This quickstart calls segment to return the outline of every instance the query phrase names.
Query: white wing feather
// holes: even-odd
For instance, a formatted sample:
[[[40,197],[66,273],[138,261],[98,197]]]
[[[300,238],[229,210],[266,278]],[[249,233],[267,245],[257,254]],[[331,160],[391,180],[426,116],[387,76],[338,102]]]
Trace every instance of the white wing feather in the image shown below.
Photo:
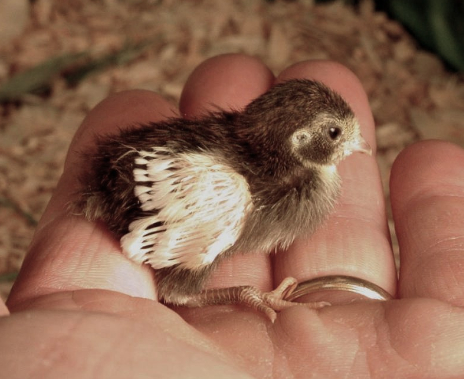
[[[148,263],[156,269],[179,265],[183,268],[198,268],[211,263],[219,255],[235,243],[241,231],[247,214],[252,207],[251,198],[246,180],[228,165],[219,161],[217,156],[210,153],[186,153],[174,154],[167,148],[157,147],[150,151],[140,151],[135,163],[140,167],[134,170],[134,178],[136,182],[135,193],[139,200],[143,211],[158,211],[157,215],[151,215],[133,222],[129,225],[129,232],[120,241],[124,253],[133,260]]]

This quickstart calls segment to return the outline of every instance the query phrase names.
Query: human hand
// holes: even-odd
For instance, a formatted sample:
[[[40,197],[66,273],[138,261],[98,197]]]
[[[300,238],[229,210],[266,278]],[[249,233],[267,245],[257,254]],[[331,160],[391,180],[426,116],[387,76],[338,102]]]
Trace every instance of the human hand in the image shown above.
[[[464,303],[463,225],[464,217],[464,151],[451,144],[440,142],[424,142],[411,146],[400,155],[392,170],[391,195],[401,252],[400,278],[397,282],[389,239],[379,174],[374,158],[355,154],[340,164],[340,173],[343,179],[343,194],[330,218],[309,240],[298,240],[289,250],[274,257],[263,254],[238,255],[222,263],[211,279],[209,287],[249,284],[269,291],[285,277],[292,276],[302,281],[327,275],[351,275],[373,282],[399,298],[388,302],[361,301],[352,303],[342,296],[326,293],[324,299],[335,304],[317,311],[301,306],[281,311],[273,325],[265,316],[245,307],[221,306],[196,309],[171,309],[158,302],[151,268],[132,263],[120,253],[119,244],[102,226],[68,214],[67,207],[79,187],[78,174],[87,168],[83,152],[93,144],[95,134],[119,132],[117,128],[177,115],[163,98],[147,91],[127,91],[106,99],[89,114],[73,140],[57,190],[42,218],[8,302],[11,316],[0,318],[0,372],[7,378],[39,377],[98,378],[143,377],[250,377],[399,378],[403,377],[432,378],[455,377],[464,373],[464,314],[461,308]],[[188,80],[180,104],[180,115],[194,117],[213,107],[241,108],[274,84],[274,77],[261,62],[247,56],[232,55],[213,58],[200,66]],[[340,93],[350,104],[360,120],[363,135],[374,148],[374,128],[366,97],[357,79],[340,65],[327,62],[307,62],[292,66],[280,74],[277,80],[304,77],[320,80]],[[7,308],[0,308],[0,313],[8,314]]]

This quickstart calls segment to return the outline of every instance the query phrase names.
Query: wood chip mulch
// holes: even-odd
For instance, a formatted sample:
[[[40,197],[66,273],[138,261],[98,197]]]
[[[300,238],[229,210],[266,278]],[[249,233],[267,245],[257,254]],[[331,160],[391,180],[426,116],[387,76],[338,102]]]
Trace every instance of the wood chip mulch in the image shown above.
[[[464,82],[459,75],[449,72],[437,57],[420,49],[410,35],[397,23],[388,19],[385,14],[375,12],[371,1],[365,0],[357,10],[340,2],[318,5],[308,0],[267,2],[263,0],[219,1],[210,0],[180,1],[132,0],[128,1],[108,0],[91,2],[83,0],[35,0],[28,11],[24,29],[19,35],[0,45],[0,85],[15,74],[36,66],[46,60],[67,53],[86,52],[95,57],[118,52],[128,45],[146,42],[146,48],[134,59],[127,59],[88,76],[71,88],[61,75],[54,79],[46,96],[26,95],[20,103],[0,104],[0,275],[18,271],[33,234],[35,225],[50,198],[61,172],[67,148],[74,133],[88,111],[109,94],[126,89],[143,88],[158,92],[175,102],[179,99],[183,84],[193,69],[205,59],[222,53],[241,52],[259,57],[276,73],[292,63],[309,59],[332,59],[343,63],[358,75],[368,93],[377,126],[378,158],[387,199],[389,170],[394,159],[405,146],[420,139],[437,138],[464,145]],[[3,280],[0,284],[0,296],[6,297],[13,281]]]

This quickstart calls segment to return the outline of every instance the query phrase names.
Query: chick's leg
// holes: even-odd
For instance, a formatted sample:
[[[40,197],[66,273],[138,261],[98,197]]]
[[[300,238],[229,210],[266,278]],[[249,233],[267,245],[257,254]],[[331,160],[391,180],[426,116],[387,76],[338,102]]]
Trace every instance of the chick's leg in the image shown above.
[[[326,306],[328,303],[323,302],[313,303],[298,303],[285,300],[295,289],[298,283],[293,277],[287,277],[281,282],[277,288],[269,292],[263,292],[252,286],[241,286],[217,289],[211,289],[205,290],[196,295],[191,295],[182,305],[189,307],[199,307],[211,305],[242,304],[262,312],[273,322],[276,320],[276,311],[280,311],[284,309],[298,305],[304,305],[311,308],[316,309]]]

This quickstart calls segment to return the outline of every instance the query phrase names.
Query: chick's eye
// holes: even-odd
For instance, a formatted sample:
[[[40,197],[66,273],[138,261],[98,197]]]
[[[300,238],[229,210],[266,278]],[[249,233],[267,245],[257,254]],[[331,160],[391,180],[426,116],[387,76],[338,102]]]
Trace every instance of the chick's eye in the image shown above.
[[[339,138],[342,133],[342,132],[341,128],[333,126],[332,126],[328,128],[328,134],[330,139],[332,140],[336,140]]]

